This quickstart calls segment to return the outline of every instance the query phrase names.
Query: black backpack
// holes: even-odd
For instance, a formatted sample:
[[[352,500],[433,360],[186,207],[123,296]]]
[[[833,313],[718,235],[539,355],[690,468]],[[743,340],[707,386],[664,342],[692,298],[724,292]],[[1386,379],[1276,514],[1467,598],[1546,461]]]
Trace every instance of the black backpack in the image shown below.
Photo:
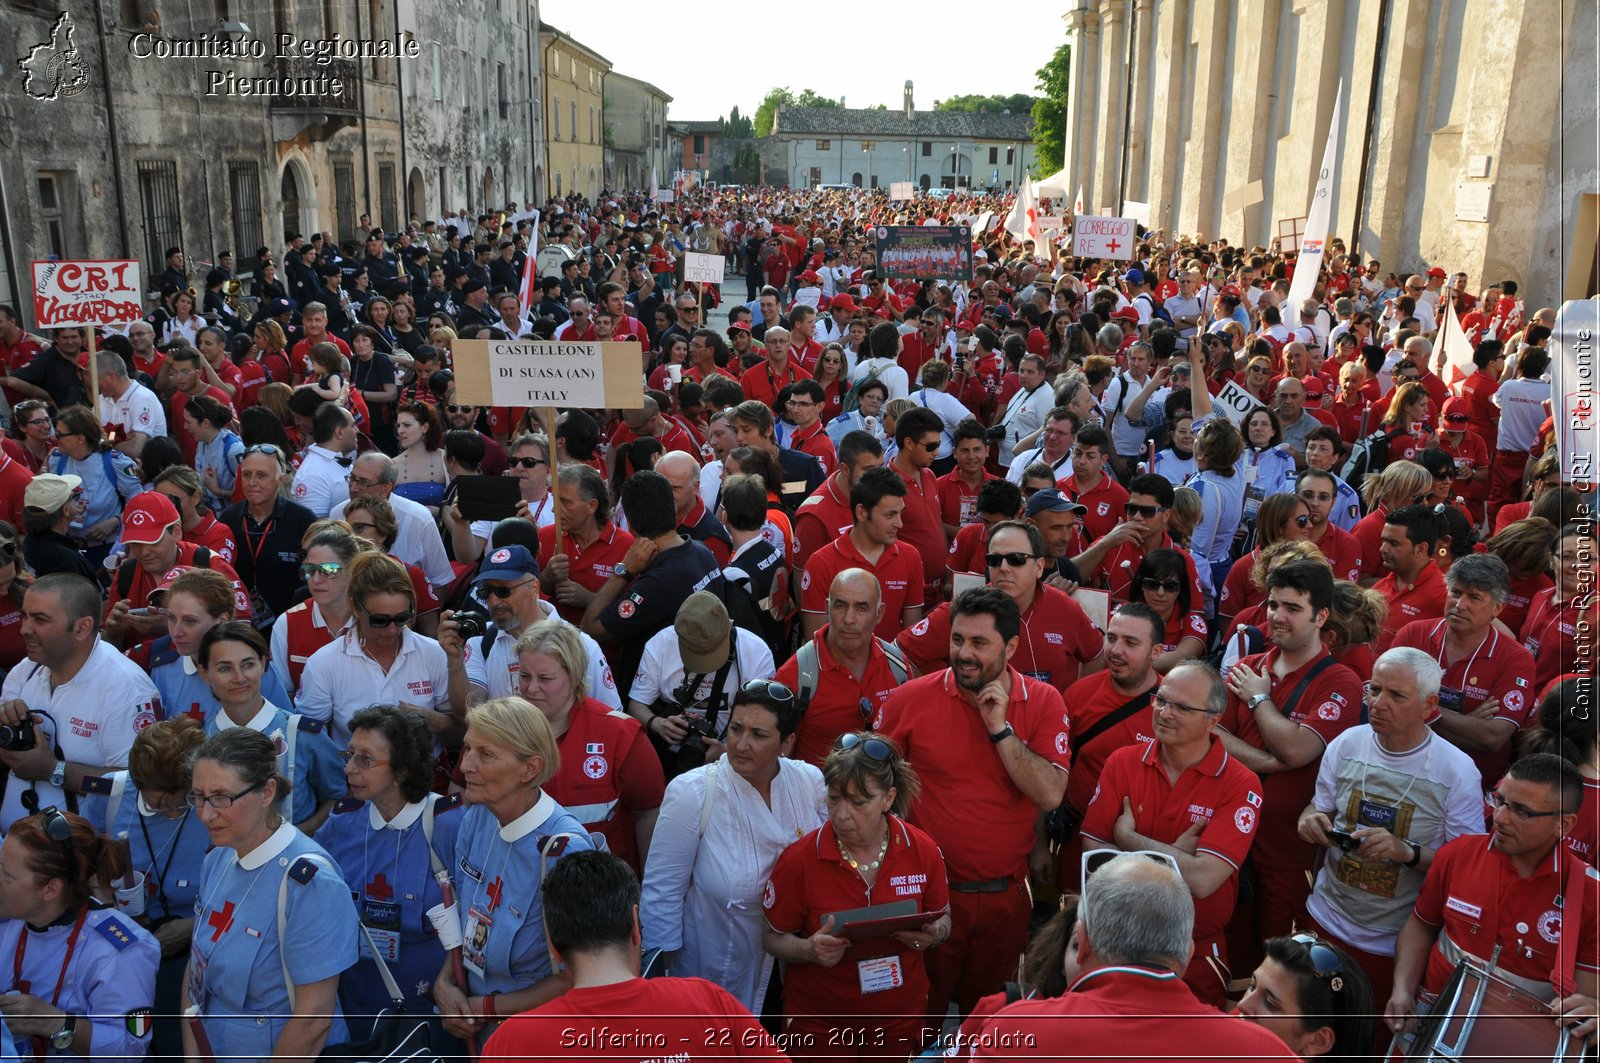
[[[1389,462],[1390,446],[1393,436],[1389,430],[1381,429],[1356,441],[1347,460],[1340,473],[1341,478],[1358,490],[1368,475],[1382,471]]]
[[[117,571],[115,580],[116,596],[113,601],[127,598],[134,580],[137,561],[131,558],[122,562]],[[198,546],[194,552],[190,567],[199,568],[211,568],[212,551],[204,546]]]

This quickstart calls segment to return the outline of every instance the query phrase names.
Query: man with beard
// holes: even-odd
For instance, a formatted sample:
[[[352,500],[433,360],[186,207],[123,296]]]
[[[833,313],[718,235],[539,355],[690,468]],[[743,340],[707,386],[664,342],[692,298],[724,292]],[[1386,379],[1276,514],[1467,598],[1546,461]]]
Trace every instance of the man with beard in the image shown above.
[[[1330,519],[1335,507],[1340,501],[1341,482],[1333,473],[1317,468],[1309,468],[1300,473],[1296,481],[1296,494],[1307,507],[1310,520],[1308,539],[1327,558],[1336,578],[1356,582],[1360,576],[1362,552],[1360,542],[1350,533]]]
[[[943,1016],[953,995],[963,1016],[981,996],[1001,990],[1027,941],[1031,905],[1025,881],[1037,813],[1058,808],[1065,793],[1070,760],[1068,718],[1060,694],[1050,685],[1023,675],[1010,666],[1020,642],[1021,617],[1015,601],[1002,590],[985,587],[966,591],[952,604],[948,669],[911,681],[890,697],[878,714],[874,727],[897,740],[905,756],[916,765],[925,785],[908,818],[934,837],[945,857],[950,881],[952,929],[948,940],[928,956],[929,1014]]]
[[[477,429],[477,422],[480,410],[478,406],[459,404],[456,395],[456,388],[453,381],[446,391],[444,402],[439,409],[445,420],[447,430],[468,430],[477,431],[485,446],[485,455],[480,465],[480,473],[487,476],[499,476],[508,468],[509,460],[505,450],[495,439]]]

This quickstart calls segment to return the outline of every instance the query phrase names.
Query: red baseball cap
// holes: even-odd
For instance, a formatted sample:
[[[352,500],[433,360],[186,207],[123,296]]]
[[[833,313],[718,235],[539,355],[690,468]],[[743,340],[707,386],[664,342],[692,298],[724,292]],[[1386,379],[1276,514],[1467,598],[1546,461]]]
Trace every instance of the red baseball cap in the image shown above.
[[[176,565],[165,572],[154,589],[150,592],[149,596],[153,603],[157,595],[164,595],[178,578],[185,573],[193,570],[193,566],[181,565]]]
[[[1439,267],[1435,266],[1429,268],[1426,272],[1426,276],[1433,278],[1443,278],[1447,277],[1446,271]]]
[[[1326,383],[1322,377],[1316,374],[1304,376],[1301,381],[1305,389],[1305,397],[1308,401],[1313,399],[1320,400],[1326,393]]]
[[[1446,400],[1441,409],[1442,420],[1449,421],[1468,422],[1471,418],[1471,408],[1468,398],[1458,396]]]
[[[800,273],[796,276],[797,281],[808,282],[818,282],[820,279],[816,273],[810,270],[807,270]]]
[[[743,321],[732,322],[728,327],[728,332],[739,331],[751,332],[752,330],[749,324]]]
[[[167,528],[181,519],[171,498],[160,492],[146,491],[134,496],[127,504],[123,513],[122,541],[126,544],[152,544],[159,541]]]
[[[1137,323],[1139,319],[1138,312],[1131,307],[1124,307],[1113,312],[1111,316],[1113,320],[1125,320]]]
[[[841,293],[834,296],[830,302],[830,309],[841,309],[853,313],[858,309],[857,305],[852,296],[847,293]]]

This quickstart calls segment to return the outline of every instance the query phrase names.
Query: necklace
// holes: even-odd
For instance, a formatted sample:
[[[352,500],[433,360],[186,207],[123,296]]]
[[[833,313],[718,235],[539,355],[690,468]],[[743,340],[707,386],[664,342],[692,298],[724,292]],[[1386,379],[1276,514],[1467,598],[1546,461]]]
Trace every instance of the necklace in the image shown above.
[[[851,856],[842,841],[836,840],[841,856],[854,870],[863,873],[869,873],[878,869],[882,864],[886,856],[889,845],[889,838],[886,831],[884,840],[879,850],[877,858],[870,863],[861,863]]]

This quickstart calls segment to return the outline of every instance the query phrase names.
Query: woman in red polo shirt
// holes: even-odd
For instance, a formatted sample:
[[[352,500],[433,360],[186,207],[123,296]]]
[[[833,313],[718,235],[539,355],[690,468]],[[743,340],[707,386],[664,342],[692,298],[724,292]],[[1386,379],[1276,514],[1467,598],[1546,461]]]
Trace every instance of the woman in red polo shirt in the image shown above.
[[[1157,548],[1142,559],[1132,579],[1129,600],[1149,605],[1165,623],[1165,639],[1155,662],[1155,669],[1163,674],[1185,660],[1199,658],[1206,649],[1209,631],[1200,602],[1193,602],[1190,576],[1184,557],[1175,550]]]
[[[948,886],[943,859],[930,836],[899,818],[918,794],[919,781],[891,739],[864,732],[843,735],[823,765],[829,822],[787,847],[774,868],[763,897],[769,929],[763,936],[767,952],[787,963],[782,999],[791,1058],[905,1058],[938,1032],[938,1024],[923,1021],[929,985],[923,954],[949,936]],[[927,920],[891,933],[853,932],[832,917],[839,912],[909,901]]]
[[[1570,523],[1562,529],[1556,544],[1554,568],[1556,585],[1533,598],[1520,637],[1537,662],[1533,689],[1538,691],[1583,659],[1578,650],[1577,633],[1579,624],[1586,622],[1591,633],[1600,621],[1600,607],[1596,607],[1592,593],[1597,577],[1597,541],[1592,523]]]

